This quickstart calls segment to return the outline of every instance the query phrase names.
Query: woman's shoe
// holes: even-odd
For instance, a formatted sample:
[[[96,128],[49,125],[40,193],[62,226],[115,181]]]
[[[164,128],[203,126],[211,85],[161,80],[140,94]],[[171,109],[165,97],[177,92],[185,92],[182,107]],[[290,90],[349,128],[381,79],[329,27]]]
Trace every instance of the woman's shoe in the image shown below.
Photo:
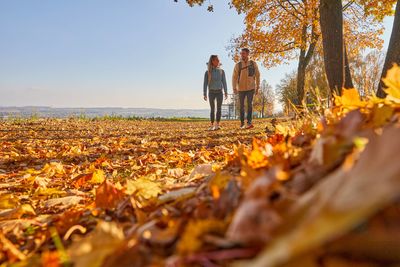
[[[209,127],[208,130],[209,131],[214,131],[215,129],[215,127],[213,125]]]
[[[222,128],[218,125],[216,126],[214,126],[214,130],[217,131],[215,130],[220,130]]]
[[[246,126],[244,124],[240,126],[240,129],[246,129]]]

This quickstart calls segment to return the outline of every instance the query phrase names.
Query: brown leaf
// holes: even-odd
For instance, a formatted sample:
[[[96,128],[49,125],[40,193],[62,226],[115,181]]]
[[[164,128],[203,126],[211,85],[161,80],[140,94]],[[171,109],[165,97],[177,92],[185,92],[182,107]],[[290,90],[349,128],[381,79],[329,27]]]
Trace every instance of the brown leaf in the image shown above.
[[[263,244],[271,240],[271,232],[283,221],[276,211],[273,210],[271,205],[264,199],[250,199],[250,200],[243,202],[237,211],[230,226],[228,227],[227,236],[230,240],[244,244]]]
[[[68,196],[66,197],[49,199],[43,203],[46,208],[52,208],[56,207],[60,209],[66,209],[70,207],[74,206],[80,203],[83,199],[82,197],[76,196]]]
[[[181,168],[177,168],[173,169],[168,169],[168,175],[175,178],[181,178],[184,174],[184,170]]]
[[[117,204],[123,199],[125,195],[122,191],[117,189],[114,185],[106,180],[96,189],[96,196],[95,201],[96,207],[100,208],[111,209],[116,208]]]
[[[36,215],[36,214],[33,208],[30,204],[22,204],[22,205],[16,208],[7,210],[4,210],[0,212],[0,221],[3,220],[18,219],[24,216],[32,216]]]
[[[115,223],[99,222],[94,231],[89,234],[82,239],[75,240],[69,249],[68,253],[75,267],[99,267],[102,263],[105,258],[116,250],[122,243],[124,239],[124,235],[122,229]]]

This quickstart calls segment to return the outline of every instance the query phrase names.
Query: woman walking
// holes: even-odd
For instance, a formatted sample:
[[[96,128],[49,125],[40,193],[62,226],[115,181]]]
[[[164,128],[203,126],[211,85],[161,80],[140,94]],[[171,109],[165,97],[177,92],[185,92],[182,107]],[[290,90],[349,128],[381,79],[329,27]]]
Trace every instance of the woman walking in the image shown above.
[[[208,98],[210,105],[211,110],[210,113],[210,118],[211,124],[209,130],[213,131],[221,129],[220,128],[221,113],[223,98],[223,91],[225,95],[225,99],[227,99],[227,86],[225,72],[220,67],[220,63],[219,59],[217,55],[211,55],[208,64],[208,69],[205,73],[203,90],[204,96],[204,100],[207,101],[207,87],[208,89]],[[216,112],[214,111],[216,107]]]

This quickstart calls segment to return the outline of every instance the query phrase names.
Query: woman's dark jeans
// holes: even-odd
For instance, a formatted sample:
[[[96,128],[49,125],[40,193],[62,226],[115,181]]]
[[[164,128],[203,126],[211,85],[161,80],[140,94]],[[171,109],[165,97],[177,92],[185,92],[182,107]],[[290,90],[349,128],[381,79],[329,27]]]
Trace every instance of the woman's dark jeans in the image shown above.
[[[215,119],[215,100],[217,103],[217,108],[216,117],[216,121],[219,123],[221,119],[221,114],[223,98],[223,92],[212,92],[210,91],[208,95],[209,97],[209,101],[211,110],[210,113],[210,117],[211,123],[214,123]]]
[[[253,99],[255,92],[255,90],[250,90],[248,91],[239,91],[239,95],[240,113],[240,117],[241,125],[244,125],[245,115],[244,107],[245,103],[245,98],[247,98],[247,123],[250,125],[252,123],[253,109]]]

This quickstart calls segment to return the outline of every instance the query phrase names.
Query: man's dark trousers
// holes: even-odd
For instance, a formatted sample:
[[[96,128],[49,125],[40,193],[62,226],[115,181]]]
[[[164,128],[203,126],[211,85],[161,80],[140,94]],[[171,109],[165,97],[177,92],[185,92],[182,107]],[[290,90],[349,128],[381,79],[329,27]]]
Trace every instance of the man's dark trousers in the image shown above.
[[[244,125],[245,113],[244,108],[245,102],[245,98],[247,98],[247,122],[249,125],[252,124],[253,108],[253,99],[255,92],[255,90],[249,90],[247,91],[239,91],[239,95],[240,113],[240,117],[241,125]]]

